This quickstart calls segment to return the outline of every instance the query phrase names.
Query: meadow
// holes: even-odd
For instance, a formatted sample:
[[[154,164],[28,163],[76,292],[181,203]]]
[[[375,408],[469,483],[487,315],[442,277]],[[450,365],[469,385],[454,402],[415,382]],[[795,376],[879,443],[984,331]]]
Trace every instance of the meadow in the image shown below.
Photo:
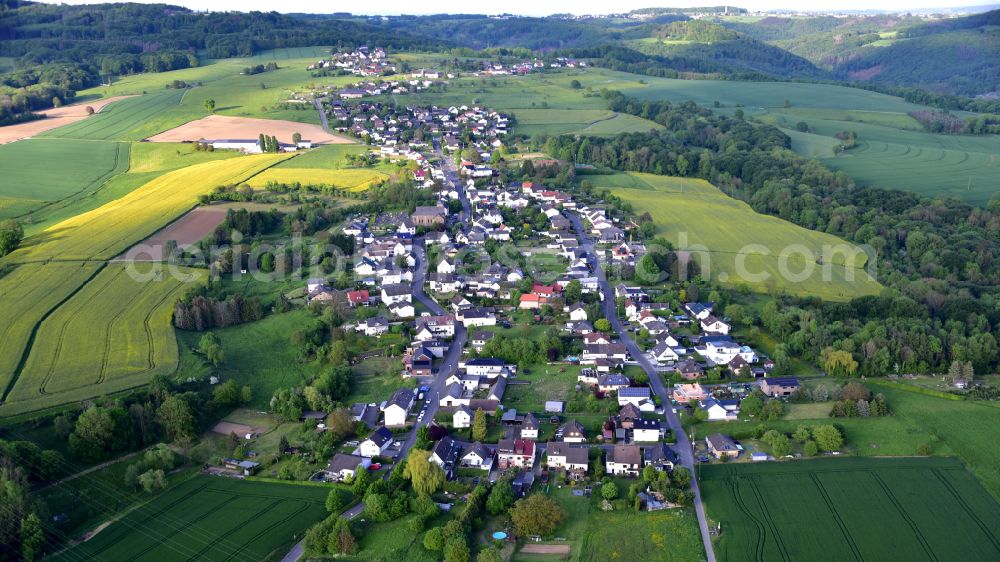
[[[228,359],[218,368],[218,374],[226,379],[232,379],[241,385],[250,385],[253,393],[252,407],[266,409],[269,401],[275,390],[303,385],[319,374],[320,368],[312,363],[300,361],[297,350],[291,340],[291,334],[302,327],[310,318],[306,311],[300,310],[287,313],[270,315],[259,321],[213,331],[219,338]],[[181,347],[181,360],[178,378],[204,378],[209,374],[204,365],[203,359],[189,351],[197,347],[202,333],[177,331]]]
[[[294,535],[326,516],[324,502],[328,491],[327,487],[250,482],[229,478],[198,476],[173,488],[125,515],[89,541],[65,551],[51,559],[68,561],[86,559],[120,560],[125,558],[136,560],[195,559],[204,560],[264,560],[282,556],[294,542]]]
[[[129,143],[91,142],[78,140],[26,139],[13,143],[0,145],[0,169],[5,170],[0,180],[0,219],[15,218],[22,220],[53,212],[57,208],[92,194],[111,178],[127,170],[129,165]]]
[[[90,397],[96,392],[111,393],[140,385],[156,374],[169,375],[177,369],[178,351],[172,323],[173,305],[189,284],[203,279],[204,275],[188,270],[182,272],[191,276],[189,282],[166,276],[148,281],[132,279],[127,265],[114,264],[108,266],[50,315],[42,321],[24,366],[2,408],[7,415],[73,400],[76,396]]]
[[[690,250],[716,280],[727,285],[745,285],[758,292],[782,292],[802,296],[816,296],[829,300],[845,301],[859,296],[877,294],[882,287],[863,270],[868,256],[860,251],[851,255],[847,251],[829,252],[829,248],[856,249],[853,245],[831,235],[806,229],[780,219],[756,213],[746,203],[733,199],[703,180],[630,173],[587,177],[598,188],[607,188],[642,212],[649,211],[658,227],[658,234],[666,237],[676,248]],[[781,255],[788,249],[787,261]],[[789,275],[781,274],[783,266]],[[812,255],[807,259],[806,249]]]
[[[776,463],[710,465],[700,468],[700,482],[709,517],[721,523],[722,532],[714,547],[720,560],[906,560],[996,560],[1000,555],[1000,507],[958,460],[946,458],[873,459],[861,458],[842,458]]]
[[[568,517],[554,535],[564,539],[555,543],[568,545],[571,552],[563,559],[578,562],[601,562],[611,560],[637,560],[657,562],[690,562],[706,559],[693,510],[675,509],[652,512],[637,513],[631,510],[605,512],[601,510],[599,493],[589,497],[572,495],[572,487],[552,487],[548,493],[567,511]],[[519,561],[557,559],[552,555],[538,555],[516,552],[512,559]],[[620,498],[628,493],[619,480]]]
[[[54,129],[44,134],[43,137],[58,138],[70,138],[94,140],[128,140],[137,141],[170,127],[172,123],[192,120],[207,112],[202,107],[201,112],[184,110],[180,104],[188,90],[182,89],[167,89],[122,100],[106,107],[102,111],[75,123]]]

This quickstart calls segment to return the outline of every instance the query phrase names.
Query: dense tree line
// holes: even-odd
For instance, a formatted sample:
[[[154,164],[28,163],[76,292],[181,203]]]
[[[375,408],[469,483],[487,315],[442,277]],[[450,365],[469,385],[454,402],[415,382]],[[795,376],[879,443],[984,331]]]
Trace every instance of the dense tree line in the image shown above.
[[[176,301],[174,312],[174,325],[179,329],[193,331],[203,331],[215,328],[221,328],[261,319],[265,315],[259,299],[254,298],[246,299],[239,295],[233,295],[227,299],[220,299],[198,295]]]
[[[952,360],[971,361],[977,373],[993,369],[997,366],[1000,317],[996,307],[1000,268],[1000,198],[981,208],[953,199],[931,199],[907,192],[856,187],[847,174],[831,171],[818,162],[789,151],[789,139],[775,127],[750,124],[738,117],[719,116],[692,103],[644,102],[606,91],[610,109],[651,119],[667,127],[662,131],[620,135],[613,138],[547,138],[544,149],[558,158],[623,170],[698,177],[711,181],[732,196],[746,201],[758,212],[770,214],[811,229],[827,232],[857,243],[869,245],[877,254],[879,280],[889,288],[881,294],[841,303],[785,298],[754,319],[777,337],[783,352],[793,352],[819,363],[819,352],[829,347],[850,353],[862,365],[852,374],[879,375],[891,372],[946,371]]]

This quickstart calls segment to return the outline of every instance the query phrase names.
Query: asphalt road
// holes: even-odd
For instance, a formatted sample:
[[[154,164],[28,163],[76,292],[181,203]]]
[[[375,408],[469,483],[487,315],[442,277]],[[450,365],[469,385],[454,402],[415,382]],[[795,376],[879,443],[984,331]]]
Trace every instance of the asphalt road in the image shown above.
[[[646,354],[638,346],[624,327],[618,317],[614,291],[607,278],[602,265],[596,254],[594,243],[586,233],[582,221],[577,213],[566,212],[576,232],[579,244],[593,265],[595,275],[598,279],[604,299],[602,305],[605,317],[610,321],[612,328],[626,346],[630,355],[634,358],[647,374],[653,391],[660,399],[663,405],[664,416],[676,439],[676,449],[682,464],[689,469],[696,513],[708,562],[716,562],[698,482],[695,476],[695,462],[692,445],[677,415],[670,406],[670,395],[660,376]]]
[[[455,335],[430,384],[430,389],[425,395],[426,410],[422,418],[415,424],[413,429],[401,444],[399,458],[405,458],[415,442],[418,428],[429,424],[434,418],[439,406],[440,396],[444,392],[446,380],[457,370],[467,339],[467,329],[460,323],[456,323]],[[413,254],[416,262],[412,282],[413,296],[434,314],[441,315],[447,312],[434,300],[424,292],[425,281],[429,266],[423,238],[418,236],[413,243]],[[467,221],[471,215],[471,207],[462,185],[457,176],[453,161],[446,170],[446,179],[457,191],[463,204],[463,210],[459,220]],[[296,562],[304,556],[304,542],[300,541],[283,557],[282,562]],[[354,505],[343,513],[344,517],[351,519],[361,514],[364,508],[362,502]],[[435,140],[435,150],[441,155],[440,145]]]

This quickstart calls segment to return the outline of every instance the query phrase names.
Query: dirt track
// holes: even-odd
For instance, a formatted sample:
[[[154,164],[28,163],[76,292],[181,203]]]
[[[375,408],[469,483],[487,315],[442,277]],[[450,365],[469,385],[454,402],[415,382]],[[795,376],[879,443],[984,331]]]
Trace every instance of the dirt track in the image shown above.
[[[109,104],[132,96],[117,96],[102,99],[78,103],[62,107],[33,112],[37,114],[45,114],[46,118],[28,122],[0,127],[0,144],[5,144],[36,135],[49,130],[79,121],[88,117],[86,107],[92,107],[96,113]]]
[[[570,551],[570,545],[564,544],[540,544],[530,543],[523,546],[520,552],[526,554],[549,554],[568,555]]]
[[[354,143],[351,139],[327,133],[320,126],[289,121],[226,116],[220,115],[210,115],[158,134],[146,139],[153,142],[176,142],[223,139],[257,139],[260,134],[277,137],[280,142],[291,143],[293,134],[299,131],[302,139],[311,141],[315,144],[339,144]]]

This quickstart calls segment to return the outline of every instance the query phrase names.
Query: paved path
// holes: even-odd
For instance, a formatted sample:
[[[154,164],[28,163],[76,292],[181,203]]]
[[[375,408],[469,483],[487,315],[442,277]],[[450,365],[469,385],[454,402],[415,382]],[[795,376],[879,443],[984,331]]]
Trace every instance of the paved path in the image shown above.
[[[580,247],[587,255],[594,268],[594,273],[598,278],[604,299],[602,305],[605,317],[610,321],[612,328],[626,346],[630,354],[647,374],[653,391],[660,398],[666,420],[675,437],[676,448],[682,464],[690,470],[692,490],[694,494],[694,505],[708,562],[716,562],[704,508],[696,475],[693,448],[677,414],[671,408],[670,395],[660,376],[646,354],[642,351],[622,325],[617,313],[615,295],[596,253],[593,241],[587,235],[579,215],[571,212],[566,212],[576,232]]]
[[[329,126],[328,118],[322,105],[325,98],[316,98],[314,102],[320,117],[321,125],[324,131],[331,133]]]

